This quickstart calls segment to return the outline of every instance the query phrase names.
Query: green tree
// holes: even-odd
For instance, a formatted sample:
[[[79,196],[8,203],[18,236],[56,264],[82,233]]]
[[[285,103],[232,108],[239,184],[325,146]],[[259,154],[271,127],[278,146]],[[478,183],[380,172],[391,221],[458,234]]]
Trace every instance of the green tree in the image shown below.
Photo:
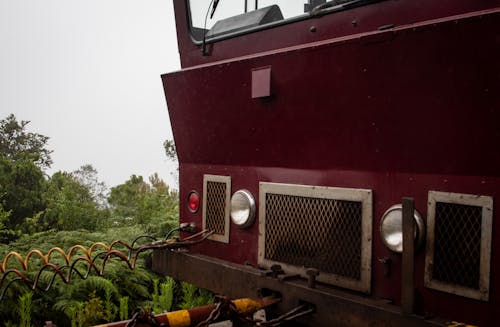
[[[23,160],[33,161],[37,166],[43,169],[49,168],[52,163],[51,155],[52,151],[47,149],[47,144],[49,137],[36,133],[26,131],[26,126],[31,122],[27,121],[18,121],[12,113],[4,119],[0,121],[0,153],[4,156],[14,161]]]
[[[175,144],[173,140],[165,140],[163,144],[167,158],[173,161],[177,161],[177,152]]]
[[[112,188],[108,199],[113,211],[113,219],[117,225],[122,225],[139,224],[145,227],[148,232],[157,233],[164,233],[174,225],[177,217],[178,207],[178,197],[177,192],[171,191],[168,186],[157,174],[153,174],[149,179],[149,183],[145,182],[142,176],[132,175],[130,179],[124,183]]]
[[[0,121],[0,199],[4,211],[9,212],[8,219],[4,219],[4,227],[2,234],[7,230],[13,231],[25,222],[26,218],[39,215],[45,208],[44,195],[46,184],[43,170],[51,166],[52,160],[50,156],[52,151],[47,149],[48,137],[40,134],[26,131],[29,121],[18,121],[15,116],[12,114]],[[3,237],[1,242],[6,242],[12,239]],[[9,232],[10,237],[16,236]]]
[[[6,225],[5,224],[7,221],[10,215],[10,211],[5,211],[1,202],[0,203],[0,230],[4,228],[5,228]],[[1,200],[1,195],[0,198]]]
[[[97,170],[93,166],[89,164],[85,164],[77,170],[73,172],[74,177],[83,185],[87,186],[94,201],[98,204],[100,208],[105,208],[108,206],[107,197],[109,192],[107,187],[105,183],[99,180]]]
[[[171,162],[177,163],[177,167],[176,171],[171,173],[172,177],[177,181],[177,185],[178,187],[179,174],[178,157],[177,153],[176,146],[173,140],[165,140],[163,144],[166,156],[167,156],[168,160],[173,161]]]
[[[17,235],[17,233],[13,230],[8,228],[9,222],[9,218],[11,211],[5,211],[4,207],[3,207],[1,199],[2,199],[2,195],[0,193],[0,243],[7,243],[12,240],[16,239]]]
[[[6,225],[11,229],[16,229],[28,217],[34,216],[45,208],[44,194],[46,185],[46,181],[42,171],[33,161],[26,159],[22,159],[14,160],[1,154],[0,157],[0,190],[1,200],[5,211],[10,211],[9,220]]]
[[[149,191],[149,185],[144,181],[142,176],[133,175],[124,183],[111,188],[110,194],[108,198],[108,203],[112,206],[115,216],[129,219],[138,220],[139,213],[143,196]]]
[[[47,207],[43,216],[36,224],[46,230],[52,228],[60,230],[73,230],[80,229],[95,230],[101,226],[100,221],[106,216],[106,212],[100,209],[93,196],[92,192],[88,186],[84,184],[76,177],[72,173],[62,172],[55,172],[48,182],[46,197],[47,199]]]

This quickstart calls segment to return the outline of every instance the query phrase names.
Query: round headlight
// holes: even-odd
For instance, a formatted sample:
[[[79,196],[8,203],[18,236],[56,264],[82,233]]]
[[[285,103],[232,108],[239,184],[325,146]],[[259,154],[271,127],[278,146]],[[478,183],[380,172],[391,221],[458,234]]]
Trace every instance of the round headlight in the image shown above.
[[[389,208],[384,214],[380,223],[380,232],[381,238],[385,246],[390,250],[397,253],[402,253],[403,249],[403,237],[402,218],[403,216],[401,203]],[[425,228],[423,220],[417,210],[414,210],[414,215],[415,229],[414,227],[415,251],[423,243],[425,232]]]
[[[239,190],[235,192],[231,198],[231,210],[230,212],[231,218],[234,224],[241,228],[246,228],[250,227],[253,223],[255,218],[256,210],[256,206],[254,198],[251,193],[247,190]]]

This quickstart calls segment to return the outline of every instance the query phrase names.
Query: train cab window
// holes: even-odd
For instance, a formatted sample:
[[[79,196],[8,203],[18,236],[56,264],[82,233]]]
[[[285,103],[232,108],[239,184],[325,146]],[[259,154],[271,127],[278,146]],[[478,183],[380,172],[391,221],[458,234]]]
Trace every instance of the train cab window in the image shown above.
[[[207,39],[237,34],[278,22],[304,14],[304,8],[305,2],[302,0],[222,0],[218,1],[206,0],[190,0],[191,33],[195,40],[202,40],[204,32]]]
[[[215,41],[258,30],[309,18],[313,16],[322,15],[368,4],[382,0],[258,0],[189,0],[188,5],[190,24],[190,30],[193,40],[199,44],[204,38],[208,41]]]
[[[267,28],[276,24],[286,23],[300,17],[307,18],[311,10],[316,7],[332,1],[320,0],[231,0],[190,0],[188,8],[191,25],[191,32],[192,36],[195,41],[201,41],[205,35],[207,40],[221,37],[225,38],[263,28]]]

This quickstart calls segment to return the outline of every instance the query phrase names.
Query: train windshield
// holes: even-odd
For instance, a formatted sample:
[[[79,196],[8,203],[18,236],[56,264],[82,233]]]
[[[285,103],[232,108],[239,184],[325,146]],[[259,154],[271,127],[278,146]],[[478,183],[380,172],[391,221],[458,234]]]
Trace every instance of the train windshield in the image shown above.
[[[261,28],[266,28],[278,24],[289,21],[302,16],[307,17],[310,11],[314,8],[335,1],[317,0],[230,0],[189,0],[189,5],[191,24],[191,32],[194,39],[200,41],[205,33],[206,39],[231,36]]]
[[[319,16],[344,10],[379,2],[384,0],[265,0],[188,0],[188,6],[190,21],[190,31],[195,42],[201,42],[204,38],[208,41],[215,41],[230,37],[296,21],[315,16]]]

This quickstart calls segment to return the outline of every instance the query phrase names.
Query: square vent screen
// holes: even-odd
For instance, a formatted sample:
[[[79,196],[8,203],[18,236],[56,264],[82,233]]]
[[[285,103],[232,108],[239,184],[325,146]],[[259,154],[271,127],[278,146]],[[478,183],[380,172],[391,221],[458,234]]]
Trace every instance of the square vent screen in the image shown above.
[[[480,300],[488,300],[489,293],[492,213],[493,203],[492,197],[429,191],[427,242],[425,272],[425,286],[431,288]]]
[[[279,264],[288,272],[305,276],[305,268],[316,268],[321,272],[317,279],[326,283],[368,293],[370,289],[372,218],[372,202],[370,190],[267,183],[260,183],[259,263],[265,265]]]
[[[208,175],[204,175],[203,194],[203,201],[202,224],[203,229],[214,231],[214,234],[209,237],[209,239],[220,242],[229,243],[229,231],[230,223],[229,219],[230,211],[230,203],[231,181],[229,176]]]

